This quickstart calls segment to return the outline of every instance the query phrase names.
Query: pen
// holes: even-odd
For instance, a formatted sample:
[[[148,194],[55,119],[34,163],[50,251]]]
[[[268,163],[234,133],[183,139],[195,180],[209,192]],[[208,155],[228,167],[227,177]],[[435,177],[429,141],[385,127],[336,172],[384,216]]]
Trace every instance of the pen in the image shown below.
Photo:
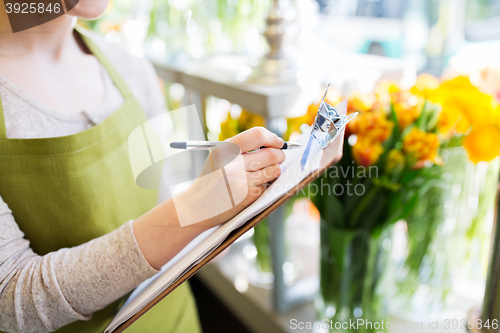
[[[203,150],[210,149],[215,147],[222,142],[198,141],[187,141],[185,142],[174,142],[170,143],[170,147],[174,149],[184,149]],[[280,149],[284,150],[298,148],[302,146],[297,143],[289,142],[284,142],[284,145]],[[267,147],[261,145],[260,149],[267,148]]]

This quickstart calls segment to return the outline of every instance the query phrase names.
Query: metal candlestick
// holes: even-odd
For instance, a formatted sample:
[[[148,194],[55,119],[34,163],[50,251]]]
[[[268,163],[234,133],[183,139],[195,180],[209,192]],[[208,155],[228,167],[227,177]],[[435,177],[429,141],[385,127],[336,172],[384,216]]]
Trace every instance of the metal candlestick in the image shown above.
[[[284,7],[282,1],[274,0],[266,18],[266,27],[262,34],[265,38],[269,46],[269,49],[266,55],[262,57],[257,65],[253,67],[249,75],[247,76],[246,81],[251,83],[275,85],[286,84],[294,84],[297,80],[297,67],[294,60],[286,51],[286,45],[298,35],[299,27],[298,13],[293,1],[289,1]]]

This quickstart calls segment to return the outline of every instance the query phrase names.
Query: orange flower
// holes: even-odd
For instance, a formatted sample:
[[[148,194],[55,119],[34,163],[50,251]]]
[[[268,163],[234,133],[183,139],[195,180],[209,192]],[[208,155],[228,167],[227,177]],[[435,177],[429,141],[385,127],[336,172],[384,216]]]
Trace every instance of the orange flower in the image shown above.
[[[308,108],[306,114],[303,116],[299,117],[297,117],[302,119],[304,124],[305,123],[311,125],[313,124],[318,111],[320,105],[318,104],[310,104]]]
[[[357,142],[352,148],[352,155],[354,160],[358,165],[366,167],[375,164],[378,160],[383,151],[382,145],[378,142],[371,140],[367,138],[360,137],[358,136]]]
[[[374,94],[366,94],[356,93],[351,96],[348,100],[347,113],[349,114],[355,112],[367,112],[372,110],[377,100]]]
[[[496,126],[485,124],[486,125],[475,126],[472,130],[465,138],[463,144],[468,153],[470,160],[475,163],[482,161],[490,161],[499,155],[500,149],[500,131]]]
[[[434,162],[437,157],[437,153],[440,143],[437,135],[432,133],[428,133],[420,130],[415,127],[403,138],[403,150],[408,157],[411,163],[410,162],[410,166],[419,162],[430,161]]]
[[[419,99],[414,95],[410,94],[406,92],[398,92],[393,95],[392,100],[395,113],[398,120],[399,127],[401,131],[414,122],[420,115],[422,108],[422,103],[419,103]]]
[[[389,121],[383,111],[375,111],[368,113],[362,113],[353,119],[347,126],[348,134],[356,134],[360,137],[368,138],[374,141],[380,142],[384,142],[390,135],[394,126],[393,122]]]

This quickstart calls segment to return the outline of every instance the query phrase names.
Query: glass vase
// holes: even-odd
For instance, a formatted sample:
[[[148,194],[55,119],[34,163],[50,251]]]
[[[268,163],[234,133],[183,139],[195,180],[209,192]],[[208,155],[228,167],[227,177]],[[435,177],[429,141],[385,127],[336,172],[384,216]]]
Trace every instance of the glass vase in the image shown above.
[[[326,319],[330,322],[330,330],[326,329],[321,332],[386,332],[385,326],[381,325],[382,321],[386,322],[383,307],[383,299],[380,295],[379,290],[383,280],[388,251],[391,246],[390,241],[387,235],[389,231],[377,234],[361,229],[350,230],[333,227],[327,222],[322,219],[320,235],[321,240],[320,269],[320,292],[316,302],[316,308],[320,322]],[[364,323],[353,328],[352,322],[361,323],[361,319]]]
[[[319,240],[319,213],[314,205],[308,200],[304,198],[297,198],[285,204],[284,239],[285,237],[285,260],[282,267],[283,271],[283,277],[285,286],[291,286],[300,280],[313,278],[316,282],[319,274],[319,262],[310,258],[319,258],[319,250],[318,246]],[[258,287],[268,289],[273,287],[274,283],[273,261],[271,245],[271,232],[269,222],[267,219],[254,227],[250,245],[247,250],[247,259],[249,259],[248,279],[251,284]]]
[[[421,200],[413,213],[404,221],[400,221],[394,229],[393,250],[391,257],[391,265],[394,282],[388,307],[390,313],[399,319],[410,321],[426,320],[432,316],[449,311],[457,311],[457,296],[461,299],[462,307],[467,308],[478,304],[484,292],[478,289],[484,287],[492,232],[494,205],[499,166],[498,159],[488,163],[473,164],[462,147],[447,148],[442,154],[445,164],[443,168],[443,182],[438,186],[431,188]]]

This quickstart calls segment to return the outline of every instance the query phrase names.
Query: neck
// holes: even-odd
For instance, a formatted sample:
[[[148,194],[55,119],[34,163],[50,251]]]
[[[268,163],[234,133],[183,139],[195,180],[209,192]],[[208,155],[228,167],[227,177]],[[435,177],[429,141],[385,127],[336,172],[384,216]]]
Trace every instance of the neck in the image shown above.
[[[73,31],[76,19],[71,16],[64,15],[51,21],[36,27],[23,31],[15,33],[11,32],[8,20],[1,20],[0,35],[0,56],[24,56],[33,54],[42,55],[42,54],[55,60],[60,59],[65,54],[79,49],[79,47],[73,35]]]

